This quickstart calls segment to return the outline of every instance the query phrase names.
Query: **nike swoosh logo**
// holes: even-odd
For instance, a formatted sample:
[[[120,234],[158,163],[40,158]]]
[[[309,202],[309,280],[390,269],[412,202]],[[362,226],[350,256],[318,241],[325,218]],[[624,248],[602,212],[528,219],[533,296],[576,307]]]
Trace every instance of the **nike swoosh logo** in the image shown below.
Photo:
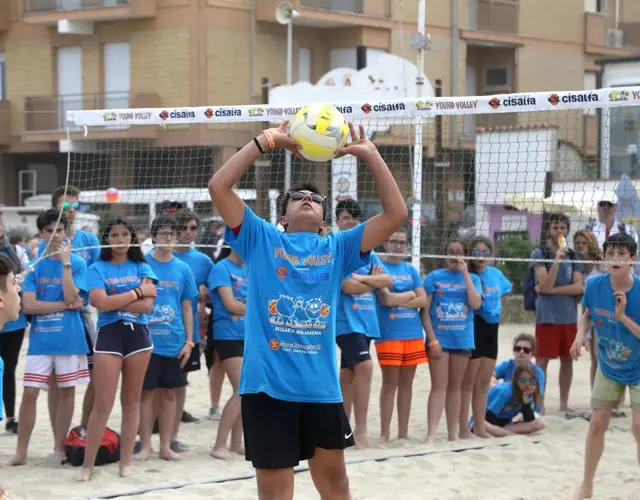
[[[349,439],[353,434],[353,430],[351,433],[347,434],[345,434],[345,439]]]

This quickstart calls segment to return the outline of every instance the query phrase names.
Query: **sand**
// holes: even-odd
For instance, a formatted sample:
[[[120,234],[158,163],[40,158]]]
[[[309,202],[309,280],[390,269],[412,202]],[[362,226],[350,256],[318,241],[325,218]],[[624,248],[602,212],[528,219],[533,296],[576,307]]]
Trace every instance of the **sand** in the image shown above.
[[[581,480],[584,440],[588,424],[582,419],[567,421],[558,412],[557,362],[551,362],[550,367],[547,403],[546,429],[538,436],[447,443],[444,416],[438,440],[434,445],[426,445],[426,407],[430,384],[427,365],[419,367],[415,382],[409,440],[379,444],[375,438],[379,432],[378,398],[381,381],[379,366],[375,365],[369,422],[372,448],[364,451],[351,449],[346,454],[353,499],[439,499],[546,500],[567,498]],[[117,465],[101,467],[91,483],[83,484],[72,480],[78,469],[68,466],[57,466],[48,458],[53,447],[46,406],[46,394],[40,394],[35,432],[32,436],[28,466],[0,469],[0,483],[9,490],[13,499],[54,499],[116,498],[123,495],[146,500],[193,499],[257,499],[253,468],[240,456],[227,463],[210,458],[208,454],[216,433],[217,423],[203,419],[201,423],[182,425],[181,439],[192,447],[180,463],[170,463],[154,458],[147,462],[134,464],[134,476],[124,479],[117,477]],[[613,419],[597,478],[595,499],[640,499],[640,477],[636,456],[636,446],[630,431],[631,418]],[[203,418],[209,409],[208,382],[205,371],[191,375],[187,398],[187,410]],[[589,360],[586,356],[576,364],[570,404],[577,410],[587,410],[589,402]],[[499,360],[510,357],[512,336],[522,331],[533,333],[533,325],[502,325]],[[296,477],[295,499],[317,499],[308,471],[301,471]],[[16,436],[1,434],[0,439],[0,460],[3,464],[15,450]],[[120,408],[117,401],[109,423],[112,428],[119,430]],[[74,423],[79,418],[83,392],[78,390]],[[21,394],[22,372],[24,364],[22,360],[19,366],[18,405]],[[231,392],[227,382],[223,394],[223,403]],[[153,444],[157,451],[157,434]],[[26,354],[26,341],[21,355]],[[395,415],[392,428],[395,433]]]

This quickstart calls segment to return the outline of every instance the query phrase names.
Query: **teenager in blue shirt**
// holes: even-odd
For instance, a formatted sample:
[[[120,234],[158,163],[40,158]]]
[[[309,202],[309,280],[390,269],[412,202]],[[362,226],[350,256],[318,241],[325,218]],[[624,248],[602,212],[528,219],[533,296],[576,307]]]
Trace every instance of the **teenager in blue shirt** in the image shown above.
[[[65,234],[67,224],[66,217],[53,208],[39,214],[36,221],[39,233],[47,245],[47,252],[26,276],[23,287],[23,306],[26,314],[31,315],[31,327],[29,335],[29,343],[24,372],[24,389],[20,410],[20,424],[16,451],[8,465],[26,465],[30,438],[35,424],[37,401],[40,390],[48,390],[51,380],[55,377],[59,394],[54,430],[54,457],[59,464],[65,457],[64,444],[73,416],[76,386],[89,383],[89,373],[86,355],[88,351],[83,322],[80,312],[87,298],[87,289],[85,279],[87,267],[84,259],[71,253],[71,248]]]
[[[540,431],[544,428],[545,424],[540,414],[540,409],[542,401],[541,386],[536,374],[536,367],[530,361],[519,361],[516,365],[512,380],[496,385],[489,390],[485,415],[483,419],[486,431],[493,437],[503,437],[518,434],[529,434]],[[477,420],[472,419],[468,425],[472,428],[477,425]]]
[[[244,455],[242,434],[241,401],[238,393],[244,350],[246,304],[248,285],[247,265],[233,249],[228,257],[218,262],[210,272],[208,284],[211,296],[214,343],[221,364],[233,388],[233,394],[224,407],[218,428],[216,440],[211,451],[211,457],[226,460],[231,458],[230,451]],[[227,441],[231,433],[230,446],[227,450]]]
[[[605,435],[609,425],[612,410],[616,408],[627,387],[630,393],[632,416],[632,431],[637,444],[637,458],[640,465],[640,277],[633,275],[632,265],[637,259],[637,243],[629,234],[617,233],[608,238],[603,247],[605,261],[616,262],[608,265],[608,273],[588,279],[582,301],[583,313],[579,321],[577,336],[571,348],[572,359],[577,359],[586,343],[586,336],[591,326],[595,327],[598,345],[598,367],[593,385],[591,401],[592,413],[586,440],[583,482],[573,498],[580,500],[592,498],[596,471],[604,448]]]
[[[422,285],[419,270],[400,256],[407,252],[408,234],[403,228],[398,228],[384,244],[385,251],[392,255],[387,255],[382,259],[384,273],[388,274],[392,282],[392,286],[378,291],[378,317],[380,336],[375,342],[378,361],[382,370],[382,383],[380,395],[380,409],[381,441],[385,442],[389,440],[392,415],[395,403],[398,413],[398,439],[407,439],[414,378],[418,366],[427,362],[423,331],[420,318],[420,308],[427,306],[426,294]]]
[[[52,192],[51,201],[52,207],[64,213],[67,220],[66,236],[70,243],[75,255],[82,257],[86,261],[87,267],[97,261],[100,254],[99,241],[93,233],[76,229],[76,218],[78,213],[80,190],[72,185],[58,187]],[[86,335],[89,352],[87,356],[90,374],[93,367],[93,348],[96,338],[96,327],[92,315],[92,309],[88,303],[80,310],[86,331]],[[55,378],[53,378],[48,393],[48,406],[51,425],[54,430],[59,398]],[[94,394],[93,385],[90,381],[84,395],[81,418],[81,424],[86,425],[94,402]],[[39,254],[44,251],[46,244],[42,239],[38,250]]]
[[[21,311],[16,321],[7,321],[0,331],[0,358],[4,360],[5,370],[2,382],[4,403],[6,414],[5,431],[17,436],[19,427],[15,416],[16,386],[15,373],[27,323],[25,313]],[[0,216],[0,254],[8,259],[12,264],[12,271],[15,277],[22,272],[23,266],[6,233],[1,215]]]
[[[153,345],[148,330],[148,316],[152,309],[157,292],[156,286],[157,278],[145,260],[140,247],[135,246],[136,236],[134,228],[126,219],[114,218],[106,222],[101,237],[102,247],[99,261],[90,266],[87,272],[87,286],[92,305],[98,310],[98,336],[94,351],[94,363],[95,403],[88,422],[84,464],[78,477],[79,481],[90,481],[95,460],[116,395],[118,381],[122,373],[121,403],[122,407],[120,473],[122,477],[129,475],[131,466],[135,438],[138,431],[142,388]]]
[[[429,366],[432,384],[428,400],[428,442],[435,442],[438,425],[444,409],[446,411],[448,438],[451,441],[458,439],[460,412],[462,402],[461,385],[472,352],[475,347],[474,332],[474,311],[479,310],[482,304],[482,286],[480,280],[476,275],[469,272],[466,260],[459,258],[467,255],[466,248],[462,242],[455,240],[448,243],[446,252],[449,258],[446,262],[446,267],[432,272],[424,280],[424,287],[428,297],[427,306],[422,309],[422,323],[427,335],[427,347],[429,358]]]
[[[213,266],[213,262],[210,257],[197,249],[193,246],[198,233],[200,223],[198,215],[194,211],[185,208],[178,211],[175,216],[178,225],[177,238],[177,243],[173,249],[173,255],[188,265],[192,272],[198,292],[193,299],[193,341],[195,345],[192,350],[191,357],[183,369],[187,374],[201,369],[201,353],[203,349],[201,338],[202,319],[205,327],[208,320],[206,310],[206,300],[208,296],[206,285],[210,271]],[[172,440],[174,451],[185,450],[189,448],[178,440],[178,435],[180,423],[196,423],[201,420],[184,410],[187,389],[187,385],[176,390],[178,419],[176,419],[174,433]],[[220,389],[222,384],[222,380],[220,380]]]
[[[484,427],[484,421],[483,416],[486,412],[487,396],[498,354],[498,332],[501,314],[502,297],[512,291],[512,284],[499,269],[492,265],[488,259],[493,253],[493,242],[484,236],[476,236],[470,240],[468,245],[473,259],[468,262],[469,270],[478,276],[482,285],[483,299],[481,308],[474,315],[474,339],[475,347],[471,354],[462,383],[462,398],[460,422],[467,422],[469,418],[469,409],[471,405],[474,418],[478,423],[474,427],[473,434],[485,438],[491,437]],[[474,437],[467,426],[461,424],[459,438],[468,439]]]
[[[377,301],[376,289],[392,286],[391,278],[384,273],[380,259],[372,253],[371,264],[357,270],[342,283],[338,303],[336,322],[336,341],[341,350],[340,373],[340,383],[346,415],[350,420],[352,405],[355,419],[354,436],[358,448],[369,447],[367,433],[367,418],[370,395],[373,366],[370,353],[370,341],[380,337],[377,314]],[[352,229],[360,223],[361,209],[358,203],[352,199],[340,200],[336,207],[336,225],[341,230]]]
[[[308,459],[316,487],[322,497],[343,500],[351,498],[344,460],[344,449],[354,444],[352,431],[344,411],[336,366],[335,311],[341,282],[352,272],[369,263],[369,253],[386,239],[407,217],[407,208],[393,176],[373,143],[366,139],[362,126],[358,136],[350,123],[349,128],[353,142],[335,153],[337,158],[351,153],[366,165],[379,189],[383,211],[353,229],[323,236],[326,198],[309,184],[286,192],[283,200],[280,221],[284,232],[256,216],[232,189],[263,152],[275,148],[286,148],[298,156],[299,144],[287,134],[286,122],[280,127],[264,131],[228,160],[208,183],[214,205],[228,225],[224,240],[247,262],[250,286],[247,300],[246,341],[240,390],[247,459],[252,461],[257,473],[258,496],[273,498],[292,498],[294,489],[294,467],[302,460]],[[322,112],[322,120],[331,121],[335,108],[326,105]]]
[[[191,358],[192,351],[195,347],[193,340],[193,300],[197,295],[197,289],[192,271],[186,263],[173,256],[173,246],[176,241],[178,222],[173,218],[161,216],[153,220],[151,227],[151,235],[154,246],[153,250],[146,255],[146,259],[157,279],[157,294],[149,321],[149,329],[154,347],[143,384],[142,403],[140,409],[140,428],[141,448],[136,458],[146,460],[152,456],[151,438],[155,421],[158,417],[160,440],[159,457],[168,460],[181,460],[177,446],[172,445],[176,421],[180,416],[177,411],[177,392],[187,384],[185,367]]]
[[[0,329],[2,329],[6,323],[17,320],[21,310],[20,289],[17,283],[17,276],[13,274],[14,263],[9,258],[0,253]],[[3,416],[2,401],[2,386],[0,383],[0,420]],[[0,485],[0,498],[8,498],[8,492]],[[2,373],[4,365],[1,357],[0,360],[0,376]]]
[[[508,382],[512,380],[517,362],[532,361],[535,355],[536,349],[536,341],[533,335],[525,333],[519,333],[513,340],[513,358],[506,360],[495,366],[492,378],[492,385],[501,381]],[[545,380],[545,375],[541,368],[534,363],[537,378],[540,385],[541,393],[544,394]]]

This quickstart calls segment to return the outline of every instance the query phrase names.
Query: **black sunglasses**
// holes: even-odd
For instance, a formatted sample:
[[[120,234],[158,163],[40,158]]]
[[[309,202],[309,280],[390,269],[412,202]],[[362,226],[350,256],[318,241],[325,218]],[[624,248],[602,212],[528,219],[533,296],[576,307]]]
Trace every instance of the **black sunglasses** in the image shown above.
[[[516,345],[513,349],[514,352],[523,352],[526,354],[530,354],[532,351],[532,349],[533,348]]]
[[[301,200],[310,195],[312,201],[319,204],[324,205],[326,198],[324,195],[317,193],[306,193],[298,191],[289,191],[287,195],[290,199],[297,201]]]
[[[184,226],[184,229],[182,230],[187,230],[196,231],[199,227],[200,226],[193,224],[195,225],[190,225]]]
[[[610,201],[600,201],[598,204],[599,207],[606,208],[610,208],[614,206],[614,203]]]

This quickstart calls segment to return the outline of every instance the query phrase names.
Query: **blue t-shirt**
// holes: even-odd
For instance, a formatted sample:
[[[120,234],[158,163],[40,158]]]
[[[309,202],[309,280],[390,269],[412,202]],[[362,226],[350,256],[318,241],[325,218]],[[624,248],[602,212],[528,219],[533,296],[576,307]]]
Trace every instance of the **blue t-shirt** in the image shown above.
[[[476,313],[480,316],[488,323],[495,324],[500,322],[502,301],[502,297],[512,291],[512,284],[504,275],[500,270],[492,266],[487,266],[484,271],[477,273],[481,283],[482,287],[483,300],[482,305]]]
[[[48,314],[32,315],[32,321],[29,337],[28,355],[77,355],[89,353],[86,339],[84,322],[79,309],[74,309]],[[64,302],[63,283],[63,267],[60,259],[46,257],[35,265],[34,271],[28,274],[23,283],[23,293],[34,293],[37,301],[50,302]],[[86,302],[88,294],[86,280],[87,266],[85,260],[75,254],[71,254],[72,275],[75,286],[79,289],[80,295]]]
[[[512,419],[520,412],[521,402],[514,402],[513,383],[507,382],[495,385],[488,391],[487,400],[487,411],[494,413],[498,419]],[[535,412],[540,413],[540,409],[536,403],[533,408]]]
[[[280,231],[273,225],[257,217],[249,208],[245,207],[243,221],[238,236],[228,227],[224,238],[248,265],[248,281],[253,284],[248,289],[244,358],[239,391],[240,395],[263,392],[276,399],[295,402],[340,403],[342,399],[336,363],[336,315],[335,310],[341,283],[350,273],[369,263],[371,253],[361,254],[360,248],[364,225],[324,237],[314,233],[302,233],[288,234]]]
[[[431,303],[430,316],[434,332],[442,347],[448,349],[475,349],[474,332],[474,314],[469,305],[466,285],[462,273],[445,269],[439,269],[429,273],[424,282],[424,287],[427,294],[433,295]],[[482,285],[477,275],[470,273],[471,279],[477,291],[482,294]]]
[[[89,293],[95,289],[104,289],[108,295],[115,295],[128,292],[140,286],[142,279],[148,278],[157,283],[157,278],[149,265],[145,262],[133,262],[128,260],[120,264],[100,260],[89,267],[86,280]],[[124,311],[113,311],[103,312],[99,311],[97,324],[98,328],[120,321],[148,325],[148,314],[132,313]]]
[[[23,330],[27,328],[28,323],[25,315],[21,308],[18,318],[14,321],[6,322],[2,329],[0,333],[4,333],[11,332],[19,330]],[[0,250],[0,254],[8,256],[8,252],[5,250]]]
[[[375,290],[356,295],[346,293],[341,290],[339,296],[336,323],[336,332],[338,336],[353,333],[359,333],[375,339],[380,337],[380,332],[377,313],[377,295]],[[373,266],[382,265],[381,259],[372,253],[370,264],[354,271],[348,278],[352,278],[353,274],[369,275]]]
[[[100,243],[97,237],[93,233],[81,230],[77,230],[70,242],[72,249],[82,248],[85,250],[76,251],[72,252],[76,255],[84,259],[89,266],[99,260],[100,252]],[[42,239],[37,251],[37,257],[41,256],[46,246],[45,241]]]
[[[515,371],[516,365],[515,359],[510,359],[502,362],[497,365],[494,370],[496,374],[498,380],[504,380],[504,382],[511,382]],[[538,380],[538,386],[540,389],[541,393],[544,392],[545,382],[545,375],[542,369],[539,366],[535,365],[535,375]]]
[[[418,308],[388,307],[379,302],[378,307],[378,317],[380,336],[375,342],[380,342],[392,340],[407,340],[422,339],[424,335]],[[421,279],[418,271],[412,264],[403,261],[396,263],[381,261],[385,271],[392,279],[394,286],[388,290],[393,293],[401,293],[415,290],[421,286]]]
[[[198,292],[193,300],[194,329],[193,336],[193,340],[196,344],[200,343],[200,326],[198,314],[199,294],[199,286],[206,285],[209,274],[214,264],[210,257],[203,253],[193,248],[189,248],[184,252],[174,252],[173,255],[180,260],[186,263],[190,268],[193,274]]]
[[[230,287],[235,299],[245,304],[247,300],[248,283],[247,264],[239,265],[226,258],[219,261],[210,272],[208,283],[212,305],[213,336],[215,340],[243,340],[245,332],[245,316],[240,316],[230,313],[225,307],[219,294],[219,287]]]
[[[148,320],[148,326],[153,342],[153,353],[160,356],[169,357],[175,357],[180,353],[186,342],[186,333],[182,311],[182,302],[186,300],[192,302],[193,298],[197,294],[197,290],[192,272],[188,265],[179,259],[173,258],[167,262],[157,261],[150,252],[145,257],[152,271],[158,279],[157,288],[158,294],[154,301],[153,308]]]
[[[586,284],[586,288],[582,301],[583,307],[588,308],[597,332],[599,367],[605,377],[621,384],[630,385],[640,384],[640,340],[619,321],[615,317],[615,297],[610,281],[610,274],[606,273],[589,279]],[[634,275],[634,282],[630,290],[626,294],[627,302],[625,314],[636,323],[640,325],[640,277]]]

